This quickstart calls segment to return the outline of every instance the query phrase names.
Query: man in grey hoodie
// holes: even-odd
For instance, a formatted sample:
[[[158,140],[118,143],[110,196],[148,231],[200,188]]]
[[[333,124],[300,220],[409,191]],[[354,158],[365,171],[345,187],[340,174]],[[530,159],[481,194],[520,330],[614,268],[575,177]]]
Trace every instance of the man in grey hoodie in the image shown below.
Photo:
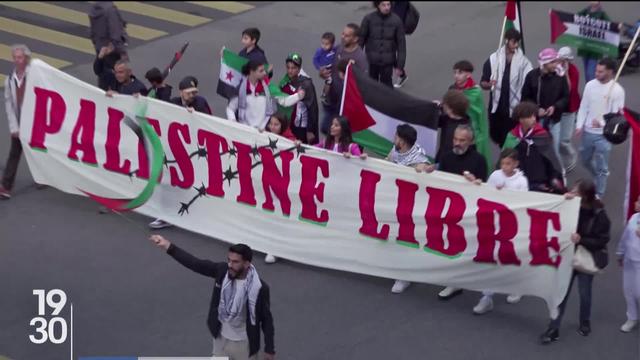
[[[116,51],[126,55],[127,39],[126,24],[118,10],[112,1],[97,1],[91,5],[88,15],[90,20],[90,37],[95,49],[97,55],[101,48],[107,46],[111,41]]]

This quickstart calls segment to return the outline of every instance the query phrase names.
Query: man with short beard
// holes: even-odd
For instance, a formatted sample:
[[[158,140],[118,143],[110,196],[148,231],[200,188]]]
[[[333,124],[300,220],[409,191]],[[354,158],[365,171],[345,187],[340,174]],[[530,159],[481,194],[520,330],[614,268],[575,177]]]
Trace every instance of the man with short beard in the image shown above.
[[[256,268],[251,264],[253,252],[250,247],[244,244],[232,245],[229,249],[226,262],[214,262],[197,258],[173,244],[160,235],[151,235],[150,240],[181,264],[191,270],[205,276],[215,279],[213,291],[207,322],[210,331],[214,338],[213,343],[213,356],[226,356],[236,360],[256,359],[260,346],[260,328],[262,328],[265,341],[264,360],[275,360],[273,317],[270,310],[270,298],[268,285],[259,277]]]
[[[487,170],[484,158],[477,151],[474,144],[474,136],[473,129],[468,125],[458,125],[454,131],[453,140],[453,145],[452,149],[444,153],[437,168],[438,170],[454,174],[461,175],[469,173],[479,180],[486,181],[487,177]],[[426,169],[429,173],[436,169],[436,165],[431,165]]]
[[[402,124],[397,127],[394,143],[394,147],[388,155],[386,159],[400,165],[415,167],[418,171],[423,170],[430,162],[423,149],[416,143],[417,139],[417,131],[410,124]],[[401,280],[396,280],[392,288],[392,293],[402,293],[411,284],[409,281]]]
[[[346,25],[341,34],[341,44],[336,47],[335,52],[334,61],[331,67],[324,67],[319,70],[319,76],[325,80],[331,77],[331,85],[327,99],[327,103],[322,105],[323,109],[323,114],[320,123],[320,131],[327,136],[332,121],[339,113],[340,101],[342,96],[343,80],[340,75],[336,70],[341,60],[349,61],[353,59],[353,65],[363,72],[368,73],[369,69],[369,65],[366,54],[359,44],[359,36],[360,28],[358,24],[350,23]]]
[[[180,96],[172,98],[169,102],[187,108],[187,111],[191,112],[195,111],[211,115],[212,111],[206,99],[198,94],[198,80],[192,76],[184,77],[179,84]]]
[[[473,129],[468,125],[458,125],[454,132],[452,149],[443,155],[438,166],[438,170],[454,174],[463,175],[467,180],[474,181],[478,179],[484,182],[487,178],[487,170],[485,158],[476,150],[474,143],[474,136]],[[439,299],[443,300],[447,300],[461,294],[463,290],[453,287],[447,287],[438,294]],[[425,167],[427,173],[433,172],[437,167],[434,165],[429,165]]]

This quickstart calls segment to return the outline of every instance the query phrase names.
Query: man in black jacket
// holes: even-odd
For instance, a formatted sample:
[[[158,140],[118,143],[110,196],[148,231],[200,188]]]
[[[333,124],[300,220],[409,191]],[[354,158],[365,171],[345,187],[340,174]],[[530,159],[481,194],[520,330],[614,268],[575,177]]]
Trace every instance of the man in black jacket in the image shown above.
[[[256,359],[260,348],[260,328],[265,338],[264,360],[275,360],[273,317],[270,310],[270,301],[269,288],[266,282],[258,276],[256,269],[251,263],[253,252],[249,246],[242,244],[232,245],[229,249],[226,262],[214,262],[197,258],[176,246],[160,235],[151,235],[150,240],[165,251],[178,262],[189,269],[202,275],[215,279],[207,322],[208,327],[214,338],[214,356],[227,356],[235,360],[243,360]]]
[[[108,90],[106,94],[108,97],[112,97],[114,93],[126,95],[134,95],[136,96],[141,95],[146,96],[147,90],[144,84],[133,75],[131,67],[128,61],[120,59],[114,66],[114,73],[117,81],[116,88]]]
[[[373,1],[377,10],[365,16],[360,27],[360,36],[359,43],[365,50],[369,64],[369,74],[372,78],[393,88],[392,78],[394,66],[398,76],[403,76],[406,56],[406,47],[404,27],[402,20],[395,14],[391,10],[391,1]]]
[[[464,176],[468,181],[486,181],[488,176],[487,171],[486,161],[482,155],[476,150],[474,143],[474,134],[472,126],[463,124],[457,126],[454,132],[452,148],[443,153],[437,168],[441,171]],[[462,289],[448,286],[438,293],[439,300],[448,300],[462,293]],[[424,168],[427,173],[431,173],[436,169],[436,165],[428,165]]]
[[[521,101],[529,101],[537,104],[539,108],[538,113],[539,120],[543,127],[548,131],[552,124],[556,124],[560,121],[562,113],[567,109],[569,102],[569,91],[568,84],[565,78],[561,77],[556,74],[556,68],[560,61],[556,50],[551,48],[545,48],[538,54],[539,67],[530,71],[525,78],[521,94]]]
[[[112,1],[98,1],[91,5],[88,15],[90,22],[90,38],[95,48],[96,54],[99,53],[101,48],[112,43],[116,50],[121,53],[126,55],[128,36],[126,30],[126,23],[123,19],[119,11]]]
[[[486,161],[483,156],[478,153],[474,144],[474,135],[473,130],[470,125],[462,124],[456,127],[453,135],[452,148],[443,151],[440,161],[437,165],[438,170],[454,174],[461,175],[473,180],[478,179],[486,181],[488,176],[487,171]],[[430,173],[436,169],[436,165],[430,165],[426,167],[426,172]]]
[[[211,115],[212,111],[206,99],[198,94],[198,80],[192,76],[186,76],[179,84],[180,96],[172,98],[169,102],[187,108],[187,111],[191,112],[195,111]]]

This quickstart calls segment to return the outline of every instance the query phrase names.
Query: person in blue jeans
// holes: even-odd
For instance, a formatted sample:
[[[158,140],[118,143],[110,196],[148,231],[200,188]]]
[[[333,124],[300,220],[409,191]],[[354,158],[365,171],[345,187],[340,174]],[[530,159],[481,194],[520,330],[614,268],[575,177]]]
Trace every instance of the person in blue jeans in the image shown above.
[[[570,193],[565,194],[565,198],[570,199],[576,196],[581,196],[581,202],[578,221],[577,232],[571,235],[571,241],[577,246],[582,246],[591,254],[597,267],[601,269],[606,266],[605,250],[610,238],[610,230],[611,224],[604,208],[603,203],[596,198],[596,191],[595,184],[590,180],[579,180]],[[595,275],[573,270],[567,293],[558,308],[558,314],[556,318],[551,320],[546,331],[540,337],[540,343],[548,344],[558,339],[560,326],[574,282],[577,278],[580,301],[580,325],[577,331],[581,336],[588,336],[591,331],[590,317],[592,300],[592,282]]]
[[[611,143],[604,137],[603,130],[605,123],[603,116],[609,113],[622,113],[625,100],[625,91],[618,83],[612,84],[616,67],[616,62],[609,58],[599,60],[596,70],[596,78],[586,84],[578,112],[576,126],[576,136],[581,137],[581,142],[579,151],[581,160],[584,166],[591,174],[595,180],[598,198],[602,198],[606,190],[607,180],[609,175],[608,164],[611,147]]]

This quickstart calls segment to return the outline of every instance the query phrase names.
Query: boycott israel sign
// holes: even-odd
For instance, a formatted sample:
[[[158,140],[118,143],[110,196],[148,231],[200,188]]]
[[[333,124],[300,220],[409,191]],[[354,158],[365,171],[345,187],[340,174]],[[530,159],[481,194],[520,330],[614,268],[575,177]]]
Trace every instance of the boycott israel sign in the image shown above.
[[[384,277],[481,290],[537,296],[545,299],[551,313],[563,298],[569,283],[574,246],[569,235],[576,230],[579,199],[567,200],[560,196],[529,192],[499,191],[485,184],[475,185],[458,176],[439,172],[428,174],[378,159],[345,158],[340,154],[311,147],[296,146],[286,139],[220,118],[188,111],[184,108],[152,99],[120,95],[109,98],[100,90],[35,59],[30,68],[22,113],[20,134],[30,169],[36,181],[73,194],[91,194],[108,199],[132,199],[148,189],[152,161],[159,149],[144,146],[140,136],[124,123],[146,107],[145,117],[157,134],[166,157],[159,181],[148,201],[135,210],[143,214],[163,219],[183,228],[231,243],[243,242],[260,251],[306,264]]]
[[[620,36],[617,24],[609,21],[591,18],[591,17],[554,10],[549,10],[550,24],[551,43],[571,46],[579,49],[597,53],[606,56],[614,57],[618,56],[618,48],[620,40]]]

